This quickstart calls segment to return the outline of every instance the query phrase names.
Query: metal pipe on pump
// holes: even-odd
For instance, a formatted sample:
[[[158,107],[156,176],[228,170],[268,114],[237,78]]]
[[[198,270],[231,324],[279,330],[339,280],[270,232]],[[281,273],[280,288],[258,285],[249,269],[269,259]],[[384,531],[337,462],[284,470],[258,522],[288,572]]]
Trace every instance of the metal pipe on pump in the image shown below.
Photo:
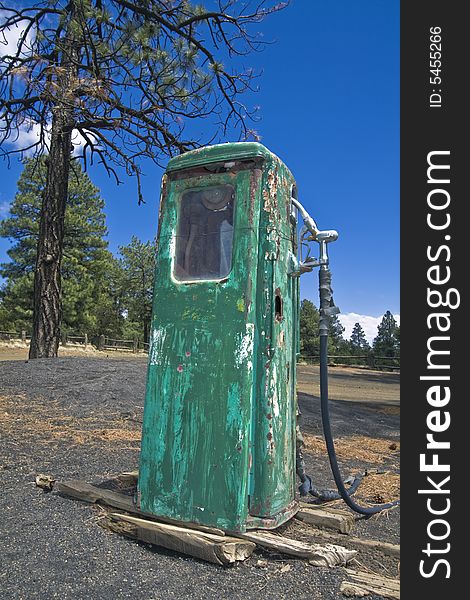
[[[296,198],[291,198],[292,203],[299,211],[304,222],[304,227],[300,235],[301,239],[318,242],[319,246],[319,260],[311,259],[300,262],[300,273],[309,272],[318,266],[319,274],[320,319],[319,323],[320,345],[320,392],[322,424],[330,465],[339,494],[328,490],[320,492],[313,487],[311,480],[308,476],[300,487],[303,493],[309,493],[324,500],[331,500],[341,497],[348,506],[357,513],[369,516],[398,505],[400,500],[371,507],[364,507],[356,503],[351,497],[356,490],[362,478],[361,474],[357,476],[348,489],[345,486],[339,468],[331,428],[329,409],[328,384],[328,321],[330,316],[339,312],[333,301],[331,283],[331,274],[329,267],[328,244],[338,239],[338,233],[334,230],[319,230],[314,220]]]

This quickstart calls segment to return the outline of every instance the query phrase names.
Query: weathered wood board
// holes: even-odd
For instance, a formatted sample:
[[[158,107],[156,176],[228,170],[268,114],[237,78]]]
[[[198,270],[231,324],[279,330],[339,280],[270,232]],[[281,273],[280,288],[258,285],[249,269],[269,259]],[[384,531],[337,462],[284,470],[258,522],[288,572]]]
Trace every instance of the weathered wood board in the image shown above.
[[[218,564],[225,564],[246,559],[257,545],[289,555],[308,560],[310,564],[317,566],[330,566],[345,565],[357,554],[357,550],[351,550],[335,543],[322,544],[299,541],[261,530],[229,534],[220,529],[208,527],[194,523],[185,523],[144,513],[137,508],[131,496],[107,489],[98,487],[83,481],[56,482],[55,488],[60,494],[91,503],[99,503],[139,516],[137,517],[113,514],[112,518],[117,522],[132,524],[129,530],[130,537],[149,543],[158,545]],[[326,526],[327,522],[335,531],[348,534],[355,519],[345,511],[331,510],[320,510],[316,508],[302,506],[300,513],[304,523]],[[375,540],[365,540],[348,535],[345,540],[348,544],[380,551],[393,556],[399,556],[400,552],[399,546]],[[135,482],[138,473],[131,472],[119,475],[125,484]],[[314,534],[331,539],[338,539],[338,535],[315,528]],[[360,585],[353,581],[350,587]]]
[[[352,531],[355,522],[354,517],[351,513],[328,507],[308,505],[301,503],[300,508],[296,515],[296,518],[306,523],[314,525],[317,527],[332,529],[344,534],[348,534]]]
[[[371,594],[376,594],[394,600],[400,600],[400,584],[399,580],[385,577],[371,573],[358,571],[350,569],[345,569],[348,575],[353,581],[343,581],[340,587],[340,591],[346,596],[355,596],[362,597]]]
[[[72,481],[57,482],[55,488],[60,494],[91,503],[103,503],[109,506],[130,512],[134,512],[137,510],[132,497],[121,493],[106,489],[101,488],[79,480],[70,480]]]
[[[376,550],[389,556],[400,557],[400,546],[396,544],[375,540],[359,538],[354,536],[349,535],[344,539],[344,543],[368,550]],[[311,530],[311,536],[320,537],[332,540],[338,540],[341,536],[316,528]]]
[[[333,544],[327,544],[323,545],[299,541],[287,538],[265,531],[252,531],[242,534],[236,534],[236,536],[253,542],[263,547],[300,558],[308,559],[310,564],[317,566],[327,566],[331,567],[340,565],[344,565],[356,555],[358,551],[352,550],[348,550],[341,546]]]
[[[257,544],[252,542],[229,536],[211,534],[182,527],[115,513],[111,513],[110,517],[115,520],[130,523],[136,527],[135,536],[140,541],[160,546],[210,562],[221,565],[229,564],[247,559],[252,554]]]
[[[54,488],[61,494],[90,503],[101,503],[114,508],[161,522],[177,525],[182,525],[187,528],[219,535],[225,535],[224,531],[220,529],[208,527],[194,523],[183,523],[162,517],[158,517],[144,513],[137,508],[132,497],[118,492],[98,487],[82,481],[76,480],[71,481],[57,482]]]

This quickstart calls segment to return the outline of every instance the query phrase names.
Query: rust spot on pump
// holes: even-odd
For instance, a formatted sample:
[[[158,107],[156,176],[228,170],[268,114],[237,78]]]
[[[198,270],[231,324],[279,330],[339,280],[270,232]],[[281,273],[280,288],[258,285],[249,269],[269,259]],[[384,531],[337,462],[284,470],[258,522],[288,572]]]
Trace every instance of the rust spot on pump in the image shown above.
[[[252,173],[250,184],[250,203],[249,207],[248,218],[250,225],[253,225],[255,210],[257,199],[257,191],[259,187],[262,175],[262,169],[254,169]]]
[[[283,319],[283,300],[281,294],[280,288],[278,287],[275,291],[275,299],[274,303],[275,313],[275,321],[280,323]]]

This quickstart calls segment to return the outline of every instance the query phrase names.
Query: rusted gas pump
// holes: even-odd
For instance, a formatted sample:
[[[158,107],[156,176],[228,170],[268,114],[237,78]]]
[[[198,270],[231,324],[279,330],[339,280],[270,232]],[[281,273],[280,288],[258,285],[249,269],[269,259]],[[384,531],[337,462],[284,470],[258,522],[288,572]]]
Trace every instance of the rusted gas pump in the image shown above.
[[[203,148],[171,159],[162,181],[153,311],[138,488],[139,508],[152,514],[240,531],[253,527],[274,527],[291,517],[296,512],[295,449],[296,406],[295,369],[298,347],[299,281],[288,273],[296,267],[297,239],[297,212],[292,206],[291,197],[296,195],[294,178],[282,161],[258,143],[232,143]]]
[[[329,455],[336,481],[339,477],[329,423],[327,404],[327,317],[338,311],[332,302],[327,245],[338,237],[336,231],[319,231],[315,223],[298,201],[294,178],[282,161],[259,143],[231,143],[191,151],[171,160],[162,179],[152,323],[137,499],[141,510],[154,515],[238,531],[254,528],[275,528],[296,513],[296,362],[299,346],[299,275],[320,266],[320,338],[322,350],[321,389],[323,422]],[[298,256],[298,213],[304,222],[299,238],[308,248],[310,241],[319,243],[319,259]],[[299,468],[302,493],[312,492],[311,481]],[[349,497],[341,481],[337,481],[341,496],[355,510],[359,509]]]

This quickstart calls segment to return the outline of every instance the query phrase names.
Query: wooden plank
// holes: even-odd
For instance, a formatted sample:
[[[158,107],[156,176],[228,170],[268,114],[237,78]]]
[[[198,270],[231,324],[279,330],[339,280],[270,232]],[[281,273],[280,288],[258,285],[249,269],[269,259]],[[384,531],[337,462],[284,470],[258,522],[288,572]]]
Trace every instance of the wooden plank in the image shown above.
[[[137,527],[123,521],[119,521],[111,519],[109,514],[106,514],[105,520],[101,520],[100,525],[105,528],[111,531],[127,537],[134,540],[137,540]]]
[[[183,527],[156,522],[116,513],[111,513],[110,518],[132,524],[136,527],[135,535],[137,540],[160,546],[210,562],[221,565],[231,564],[237,561],[243,561],[251,555],[256,547],[255,543],[228,536],[216,535]]]
[[[132,497],[115,491],[99,488],[98,487],[79,480],[70,480],[72,481],[56,482],[55,489],[61,494],[91,503],[102,503],[124,511],[133,512],[137,510]]]
[[[193,523],[180,522],[169,518],[147,514],[137,508],[132,497],[118,492],[98,487],[80,480],[71,480],[73,481],[57,482],[54,488],[63,495],[91,503],[99,503],[134,514],[140,515],[146,518],[165,523],[173,524],[177,526],[181,525],[187,528],[219,535],[226,535],[223,530]]]
[[[115,479],[122,485],[130,487],[134,485],[137,486],[138,478],[138,470],[133,471],[125,472],[119,474]]]
[[[357,596],[362,597],[371,594],[376,594],[394,600],[400,600],[400,584],[399,580],[385,577],[372,573],[358,571],[350,569],[345,569],[348,575],[353,581],[343,581],[340,587],[340,591],[347,596]]]
[[[341,546],[333,544],[327,544],[323,545],[298,541],[280,536],[269,532],[259,531],[252,531],[242,534],[233,534],[237,537],[251,541],[266,548],[277,551],[281,553],[308,559],[310,564],[317,566],[331,566],[344,565],[356,555],[358,551],[352,550],[348,550]]]
[[[376,540],[363,539],[355,537],[351,537],[347,539],[354,545],[373,550],[377,550],[387,555],[391,556],[400,557],[400,546],[398,545],[380,541]]]
[[[138,479],[138,471],[131,471],[129,472],[124,472],[112,478],[111,477],[111,481],[115,482],[119,488],[125,488],[129,489],[129,490],[133,488],[137,489]]]
[[[354,516],[350,513],[336,509],[319,506],[306,506],[305,504],[301,504],[300,510],[296,513],[296,518],[304,522],[318,527],[332,529],[344,534],[350,534],[354,526],[355,522]]]
[[[378,540],[374,540],[359,538],[354,536],[348,535],[348,537],[344,539],[344,543],[366,549],[367,550],[377,550],[389,556],[400,557],[400,546],[395,544],[385,542]],[[319,529],[311,530],[311,536],[317,536],[333,540],[338,540],[340,536]]]

